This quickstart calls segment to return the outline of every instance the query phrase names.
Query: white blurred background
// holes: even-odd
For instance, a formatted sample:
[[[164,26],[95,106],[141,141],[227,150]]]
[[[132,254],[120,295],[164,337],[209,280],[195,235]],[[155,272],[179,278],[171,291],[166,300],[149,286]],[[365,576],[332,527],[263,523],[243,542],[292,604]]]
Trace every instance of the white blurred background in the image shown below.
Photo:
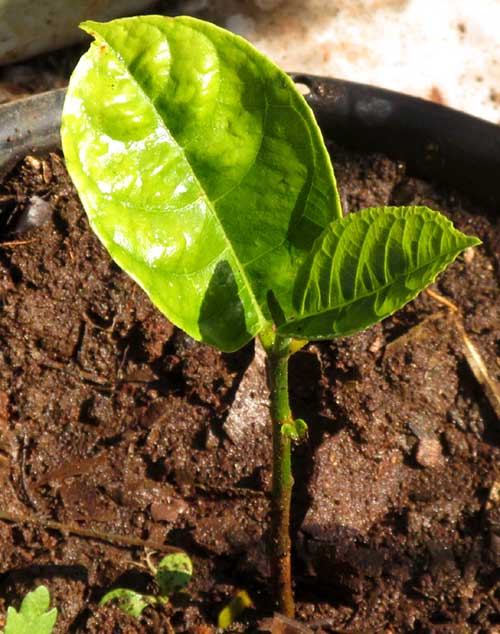
[[[73,41],[78,37],[77,23],[81,19],[144,10],[147,4],[152,12],[174,15],[183,13],[209,19],[246,37],[286,70],[328,75],[381,86],[415,95],[448,105],[500,124],[500,0],[155,0],[11,0],[0,0],[0,64],[12,60]],[[58,53],[8,65],[0,69],[0,102],[65,84],[81,50],[77,48],[62,54]]]
[[[328,75],[360,82],[374,84],[436,101],[500,124],[500,0],[221,0],[213,2],[201,0],[189,0],[183,3],[186,12],[202,13],[245,36],[286,70]]]

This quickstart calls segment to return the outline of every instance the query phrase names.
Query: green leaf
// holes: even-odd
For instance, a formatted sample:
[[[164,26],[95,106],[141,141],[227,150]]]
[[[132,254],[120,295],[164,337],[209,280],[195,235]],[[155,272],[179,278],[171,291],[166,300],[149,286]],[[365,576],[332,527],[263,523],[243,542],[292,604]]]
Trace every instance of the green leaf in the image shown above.
[[[218,629],[226,629],[234,623],[245,609],[253,605],[249,595],[245,590],[242,590],[237,593],[225,607],[219,612],[218,619]]]
[[[465,249],[480,243],[477,238],[465,235],[454,228],[451,222],[442,215],[425,207],[390,207],[377,209],[370,208],[333,222],[316,242],[309,257],[302,266],[295,284],[293,301],[294,310],[289,321],[278,328],[282,335],[311,339],[328,339],[352,334],[376,323],[398,310],[435,280],[436,276]]]
[[[143,610],[149,605],[156,603],[156,598],[146,595],[144,595],[133,590],[124,588],[117,588],[105,594],[100,600],[99,605],[104,605],[109,602],[116,601],[118,606],[122,611],[131,616],[137,618],[141,615]]]
[[[55,608],[49,611],[50,599],[50,595],[48,589],[44,586],[39,586],[37,589],[27,594],[21,604],[19,612],[13,607],[8,608],[6,621],[5,634],[52,634],[53,629],[57,618],[57,609]]]
[[[281,434],[286,437],[290,438],[293,442],[299,442],[306,438],[308,431],[308,427],[306,423],[303,419],[296,419],[291,423],[284,423],[281,427]]]
[[[289,77],[243,39],[206,22],[187,17],[144,16],[105,23],[85,22],[81,27],[96,39],[75,69],[69,86],[63,113],[62,142],[67,165],[95,232],[118,264],[138,282],[167,317],[193,337],[228,351],[238,349],[264,328],[270,317],[265,296],[271,289],[285,312],[291,311],[293,283],[299,267],[324,228],[342,213],[329,158],[311,111]]]
[[[160,590],[160,594],[167,597],[186,586],[189,582],[193,573],[193,568],[191,560],[185,553],[180,552],[167,555],[160,561],[156,574],[156,579]]]

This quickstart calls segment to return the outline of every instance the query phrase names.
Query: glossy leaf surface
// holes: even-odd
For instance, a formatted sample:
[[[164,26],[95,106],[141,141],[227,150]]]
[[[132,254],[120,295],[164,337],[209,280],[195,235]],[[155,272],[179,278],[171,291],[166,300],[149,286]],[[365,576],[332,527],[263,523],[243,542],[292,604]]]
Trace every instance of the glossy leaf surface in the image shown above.
[[[229,351],[241,347],[265,326],[269,318],[266,296],[271,289],[285,311],[292,309],[292,287],[299,267],[326,225],[341,214],[332,168],[313,114],[287,75],[243,39],[206,22],[186,17],[147,16],[117,20],[104,24],[86,22],[82,27],[96,39],[73,73],[64,106],[62,140],[67,166],[95,231],[115,261],[139,283],[168,318],[195,338]]]
[[[465,249],[480,243],[477,238],[465,235],[454,228],[451,222],[442,215],[425,207],[389,207],[377,209],[367,209],[333,222],[315,244],[313,250],[299,272],[294,289],[294,319],[282,325],[279,330],[281,334],[310,339],[328,339],[352,334],[378,322],[402,307],[435,279],[437,275]]]

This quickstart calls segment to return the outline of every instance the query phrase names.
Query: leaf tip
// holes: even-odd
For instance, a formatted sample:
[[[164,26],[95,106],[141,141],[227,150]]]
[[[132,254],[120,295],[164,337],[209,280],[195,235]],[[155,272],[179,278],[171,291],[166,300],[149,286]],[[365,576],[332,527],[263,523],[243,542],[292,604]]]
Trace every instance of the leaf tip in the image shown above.
[[[467,248],[478,246],[482,245],[483,244],[482,240],[475,236],[466,235],[468,244],[467,243]]]
[[[99,24],[99,23],[91,20],[88,20],[84,21],[79,24],[79,28],[85,32],[89,35],[94,38],[96,38],[98,34],[97,33],[96,28]]]

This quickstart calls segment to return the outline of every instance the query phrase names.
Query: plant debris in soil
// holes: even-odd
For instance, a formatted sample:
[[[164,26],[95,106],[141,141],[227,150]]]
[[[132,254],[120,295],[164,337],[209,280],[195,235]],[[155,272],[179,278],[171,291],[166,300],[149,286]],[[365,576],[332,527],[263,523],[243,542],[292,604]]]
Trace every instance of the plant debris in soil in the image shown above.
[[[69,633],[214,632],[218,613],[237,591],[245,588],[253,602],[234,632],[495,632],[500,626],[500,425],[488,396],[469,367],[453,312],[426,292],[392,318],[352,338],[310,344],[291,359],[290,376],[293,413],[309,422],[309,441],[296,447],[293,530],[295,578],[299,625],[272,618],[266,546],[269,508],[271,442],[266,407],[265,367],[257,344],[228,355],[196,342],[170,324],[151,304],[141,289],[113,263],[92,232],[58,153],[44,158],[27,157],[0,186],[0,480],[0,614],[40,583],[47,585],[59,614],[55,634]],[[491,218],[458,194],[406,175],[403,166],[378,155],[360,156],[335,147],[334,166],[347,210],[390,204],[424,204],[447,213],[461,230],[479,236],[485,244],[454,263],[433,288],[457,308],[464,329],[495,386],[500,370],[499,232]],[[145,555],[159,557],[169,545],[185,549],[195,561],[191,586],[162,609],[147,609],[139,621],[99,602],[104,593],[119,585],[150,592],[152,582],[145,565]]]

